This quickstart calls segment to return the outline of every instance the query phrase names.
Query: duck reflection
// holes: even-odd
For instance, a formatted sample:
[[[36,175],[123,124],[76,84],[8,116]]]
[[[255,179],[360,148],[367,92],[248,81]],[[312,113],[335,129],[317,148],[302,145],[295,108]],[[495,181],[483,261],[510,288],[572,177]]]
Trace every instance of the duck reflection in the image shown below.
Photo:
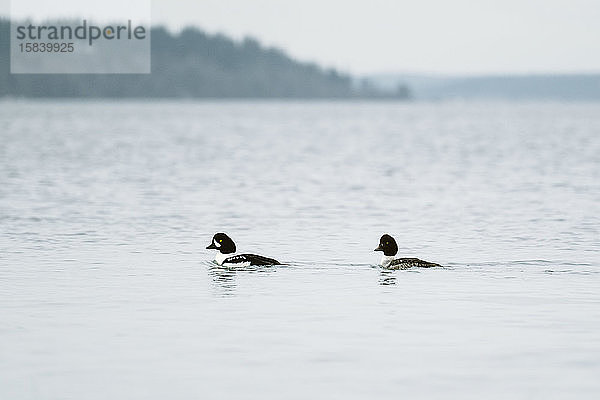
[[[234,294],[236,287],[236,274],[234,270],[214,266],[208,268],[208,273],[216,287],[221,290],[223,295],[229,295]]]
[[[395,285],[396,283],[396,275],[395,271],[391,270],[382,269],[380,272],[379,280],[379,284],[384,286],[391,285]]]
[[[275,273],[276,269],[271,266],[250,266],[242,268],[229,268],[217,265],[213,265],[208,268],[208,273],[211,278],[213,283],[221,292],[221,296],[228,296],[235,295],[239,278],[249,274]]]

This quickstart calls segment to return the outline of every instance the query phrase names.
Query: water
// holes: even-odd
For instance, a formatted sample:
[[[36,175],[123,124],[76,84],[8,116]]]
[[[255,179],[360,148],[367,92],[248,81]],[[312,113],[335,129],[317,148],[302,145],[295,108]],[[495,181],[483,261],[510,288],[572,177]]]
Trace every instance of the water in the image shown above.
[[[599,398],[600,382],[600,104],[536,103],[441,103],[437,104],[268,102],[44,102],[0,101],[0,399],[151,399],[184,398],[226,399],[501,398]],[[287,266],[228,271],[214,267],[207,245],[218,230],[231,234],[239,249],[281,259]],[[372,251],[385,232],[396,236],[402,256],[414,256],[445,265],[442,269],[383,271],[375,265],[381,255]]]

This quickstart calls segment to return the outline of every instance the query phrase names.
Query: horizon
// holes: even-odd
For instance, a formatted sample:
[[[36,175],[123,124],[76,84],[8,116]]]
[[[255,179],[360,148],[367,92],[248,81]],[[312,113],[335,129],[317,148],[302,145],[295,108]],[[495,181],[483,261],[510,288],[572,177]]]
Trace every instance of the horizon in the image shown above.
[[[390,3],[381,0],[361,1],[349,4],[336,0],[321,2],[307,0],[301,4],[262,0],[249,4],[240,0],[167,3],[162,0],[152,0],[152,26],[165,26],[172,34],[191,26],[211,34],[222,34],[237,41],[251,36],[264,46],[281,49],[292,58],[304,62],[310,62],[356,76],[391,74],[405,74],[463,76],[600,74],[600,53],[596,52],[600,28],[596,22],[600,11],[600,4],[585,0],[568,1],[560,0],[529,2],[525,4],[512,0],[499,3],[489,0],[476,3],[460,0],[450,4],[440,1]],[[0,0],[0,15],[9,16],[8,0]],[[48,4],[36,11],[40,15],[51,15],[52,6]],[[66,0],[66,4],[82,2]]]

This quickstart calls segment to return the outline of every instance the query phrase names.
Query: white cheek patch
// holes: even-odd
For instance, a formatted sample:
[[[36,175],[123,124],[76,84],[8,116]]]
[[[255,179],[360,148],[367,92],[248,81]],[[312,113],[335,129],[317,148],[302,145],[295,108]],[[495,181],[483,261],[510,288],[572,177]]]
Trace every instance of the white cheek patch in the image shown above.
[[[215,240],[213,240],[214,245],[218,248],[222,247],[221,246],[221,244]]]

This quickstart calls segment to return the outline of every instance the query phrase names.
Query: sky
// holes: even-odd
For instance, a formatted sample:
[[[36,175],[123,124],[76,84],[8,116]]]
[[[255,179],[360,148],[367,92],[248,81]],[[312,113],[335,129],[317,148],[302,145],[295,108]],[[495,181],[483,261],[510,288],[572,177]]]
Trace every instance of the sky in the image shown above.
[[[220,32],[239,40],[248,35],[257,38],[264,44],[281,48],[297,59],[314,62],[355,74],[390,73],[433,73],[466,75],[503,74],[600,72],[600,0],[344,0],[144,0],[152,2],[152,21],[176,30],[188,25],[194,25],[212,33]],[[78,4],[80,8],[83,1],[109,8],[110,3],[87,0],[60,0],[61,7]],[[8,0],[0,0],[0,14],[8,14]],[[47,4],[48,13],[57,3],[37,0]],[[35,7],[41,13],[47,12],[43,8]]]

